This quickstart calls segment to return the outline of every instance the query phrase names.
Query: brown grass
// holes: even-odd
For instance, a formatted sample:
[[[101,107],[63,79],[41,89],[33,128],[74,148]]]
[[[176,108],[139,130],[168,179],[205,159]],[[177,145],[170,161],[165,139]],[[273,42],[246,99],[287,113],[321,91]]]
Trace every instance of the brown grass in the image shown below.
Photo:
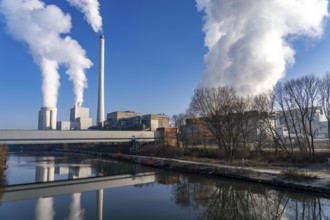
[[[288,169],[281,171],[281,174],[284,179],[293,180],[302,182],[303,181],[312,181],[318,179],[318,177],[309,172],[305,172],[293,167],[289,167]]]

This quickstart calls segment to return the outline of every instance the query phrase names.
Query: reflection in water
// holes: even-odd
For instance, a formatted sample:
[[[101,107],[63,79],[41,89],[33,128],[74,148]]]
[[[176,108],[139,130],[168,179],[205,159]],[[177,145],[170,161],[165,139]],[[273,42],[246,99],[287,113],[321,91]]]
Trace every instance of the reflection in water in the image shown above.
[[[39,162],[36,167],[35,183],[36,182],[47,182],[54,181],[55,172],[54,165],[54,157],[41,157]],[[38,198],[37,200],[36,209],[35,214],[36,212],[36,219],[39,220],[49,219],[50,220],[55,216],[55,212],[53,206],[53,200],[52,196],[47,198]]]
[[[98,220],[102,220],[103,218],[103,189],[99,189],[101,190],[97,190],[97,209],[98,207],[97,214],[97,218]]]
[[[173,219],[173,217],[182,216],[189,219],[251,219],[255,220],[262,219],[270,220],[289,219],[330,219],[330,200],[311,194],[290,192],[260,185],[224,179],[182,174],[181,173],[158,170],[133,164],[110,160],[96,159],[83,159],[79,165],[78,160],[71,164],[67,161],[64,165],[56,156],[48,157],[39,157],[35,160],[28,159],[35,162],[35,182],[49,182],[56,181],[59,177],[66,179],[74,179],[98,175],[103,176],[115,176],[125,174],[132,174],[135,178],[138,173],[156,171],[156,182],[127,188],[106,189],[95,187],[91,193],[76,191],[70,191],[71,194],[59,197],[40,198],[35,200],[29,200],[35,212],[26,219],[32,219],[34,214],[36,219],[71,219],[75,220],[90,219],[106,219],[110,217],[114,219],[136,219],[137,215],[142,213],[147,214],[151,213],[148,219]],[[14,213],[15,206],[11,206],[4,202],[0,207],[0,219],[7,219],[5,213]],[[61,204],[66,204],[69,210],[59,208]],[[145,203],[145,209],[134,207],[143,205],[138,203]],[[112,195],[118,190],[117,198]],[[170,207],[164,213],[164,207]],[[130,216],[125,218],[123,215]]]
[[[76,193],[72,194],[72,200],[70,206],[70,213],[68,219],[71,220],[80,220],[84,219],[84,215],[85,209],[84,210],[81,206],[81,193]]]
[[[50,220],[55,216],[55,212],[53,206],[53,198],[39,198],[37,201],[35,215],[36,213],[36,219],[39,220],[43,220],[47,219]]]
[[[54,157],[41,157],[41,159],[36,166],[36,169],[35,182],[45,182],[54,181],[55,172]]]
[[[38,161],[36,168],[36,175],[35,182],[50,182],[55,180],[55,173],[63,175],[63,174],[67,174],[69,179],[74,179],[88,177],[92,176],[92,168],[87,166],[69,166],[69,168],[65,167],[59,167],[55,169],[55,157],[42,157],[36,161]],[[53,206],[53,197],[49,198],[41,198],[37,199],[36,212],[36,218],[41,220],[46,219],[53,219],[55,212]],[[84,219],[84,212],[85,210],[81,208],[81,193],[72,193],[72,200],[69,208],[70,212],[68,219],[71,220],[80,220]]]
[[[195,177],[180,175],[172,189],[174,200],[177,204],[186,209],[198,209],[202,211],[198,219],[273,219],[329,219],[330,212],[323,207],[329,207],[329,200],[322,199],[317,197],[309,197],[303,194],[290,193],[272,189],[262,186],[247,184],[243,182],[219,181],[205,178],[196,180]]]

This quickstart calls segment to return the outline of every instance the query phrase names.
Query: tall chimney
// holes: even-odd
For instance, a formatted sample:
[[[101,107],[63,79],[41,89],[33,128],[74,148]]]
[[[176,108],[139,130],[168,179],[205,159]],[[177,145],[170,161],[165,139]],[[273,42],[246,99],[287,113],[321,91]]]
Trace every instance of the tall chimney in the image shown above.
[[[98,96],[98,100],[97,119],[97,125],[103,127],[104,119],[104,37],[102,34],[100,37],[100,52],[99,57],[100,55],[99,70],[99,79]]]

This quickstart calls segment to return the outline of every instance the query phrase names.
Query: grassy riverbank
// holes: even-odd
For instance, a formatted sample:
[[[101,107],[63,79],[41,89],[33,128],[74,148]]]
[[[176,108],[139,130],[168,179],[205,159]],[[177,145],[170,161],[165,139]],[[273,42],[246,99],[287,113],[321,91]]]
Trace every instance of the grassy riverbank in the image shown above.
[[[248,156],[243,159],[241,158],[231,161],[227,161],[218,148],[192,148],[186,149],[175,147],[171,147],[160,145],[147,145],[145,146],[141,146],[134,153],[129,146],[121,146],[114,148],[104,148],[103,155],[110,158],[124,160],[148,166],[163,168],[198,174],[207,175],[220,176],[262,183],[295,189],[324,193],[330,196],[330,166],[328,160],[330,153],[327,149],[315,152],[315,157],[313,161],[306,161],[302,159],[297,161],[290,161],[271,150],[244,152]]]
[[[98,155],[106,158],[117,159],[152,167],[174,170],[182,172],[192,173],[202,175],[207,175],[232,178],[242,180],[261,183],[271,185],[289,188],[299,190],[322,193],[323,193],[330,197],[330,176],[329,169],[325,170],[321,169],[299,168],[290,168],[270,166],[264,167],[251,167],[228,165],[224,164],[199,162],[177,159],[144,156],[138,155],[133,155],[118,153],[95,153]],[[286,172],[292,170],[293,169],[295,170],[292,172]]]

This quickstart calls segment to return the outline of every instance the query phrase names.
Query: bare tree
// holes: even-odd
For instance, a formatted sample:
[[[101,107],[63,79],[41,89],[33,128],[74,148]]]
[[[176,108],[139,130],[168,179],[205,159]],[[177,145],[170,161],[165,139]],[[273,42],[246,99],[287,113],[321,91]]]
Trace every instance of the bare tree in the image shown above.
[[[248,146],[249,145],[250,147],[251,143],[253,143],[258,142],[259,136],[258,138],[259,134],[260,131],[258,127],[259,118],[259,114],[257,110],[256,112],[254,98],[253,96],[247,96],[243,98],[242,103],[242,107],[241,111],[243,112],[243,117],[240,125],[241,139],[242,144],[243,148],[243,158],[245,159]],[[261,145],[258,143],[256,146],[260,153],[260,149]]]
[[[189,133],[189,139],[191,139],[192,143],[193,146],[202,145],[203,145],[205,150],[206,146],[206,145],[211,143],[212,135],[206,121],[205,122],[205,118],[201,118],[197,117],[194,113],[190,113],[189,116],[189,118],[187,120],[187,130]]]
[[[241,127],[242,121],[244,117],[244,111],[245,107],[243,98],[237,96],[236,92],[233,88],[227,87],[219,87],[215,88],[206,88],[196,89],[190,105],[191,111],[196,113],[205,120],[210,129],[211,132],[216,139],[219,148],[223,148],[225,152],[226,156],[228,160],[233,160],[238,147],[241,136]]]
[[[317,126],[314,125],[315,115],[319,103],[318,88],[318,78],[314,75],[308,75],[297,79],[288,81],[285,85],[285,90],[289,97],[291,104],[295,109],[291,112],[294,114],[291,119],[295,119],[297,121],[293,125],[297,131],[296,136],[301,151],[307,150],[310,159],[314,158],[315,147],[314,146],[314,140],[317,132]]]
[[[288,81],[283,84],[280,81],[275,87],[273,96],[275,111],[277,111],[278,121],[282,126],[288,130],[288,133],[286,137],[279,135],[277,140],[285,151],[291,158],[295,158],[295,147],[299,147],[299,152],[305,154],[311,159],[314,157],[315,147],[314,148],[315,137],[318,131],[318,125],[315,124],[315,115],[318,108],[319,101],[318,88],[318,79],[313,75],[307,75],[309,76],[304,76],[297,79],[293,79]]]
[[[280,151],[293,160],[295,158],[294,149],[295,144],[294,135],[292,135],[292,127],[289,133],[287,129],[293,124],[296,125],[295,120],[295,116],[292,121],[290,116],[294,116],[292,107],[288,100],[290,100],[287,95],[285,91],[284,86],[281,82],[278,82],[274,89],[257,95],[254,98],[255,104],[255,108],[259,111],[260,117],[260,121],[259,125],[261,133],[260,135],[261,141],[265,141],[267,143],[273,142],[273,145],[275,149],[276,155],[278,158]]]
[[[174,126],[175,127],[177,128],[177,144],[179,147],[181,143],[184,146],[186,146],[187,141],[186,132],[185,127],[186,129],[186,124],[187,114],[185,113],[181,113],[177,115],[173,115],[171,119]]]
[[[330,73],[328,72],[320,79],[319,84],[319,91],[321,98],[321,103],[322,109],[324,113],[326,118],[327,118],[328,136],[329,142],[330,140]]]

